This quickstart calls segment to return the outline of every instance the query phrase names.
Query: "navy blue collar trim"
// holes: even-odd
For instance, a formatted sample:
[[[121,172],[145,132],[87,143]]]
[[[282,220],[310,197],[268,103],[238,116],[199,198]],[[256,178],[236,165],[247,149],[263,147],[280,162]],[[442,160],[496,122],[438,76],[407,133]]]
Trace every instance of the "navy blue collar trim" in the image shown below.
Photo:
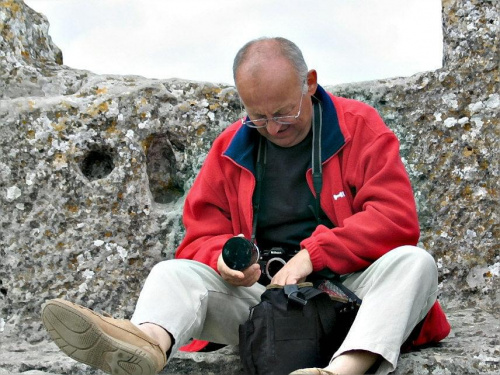
[[[243,125],[237,131],[228,147],[224,153],[224,155],[234,160],[238,164],[255,174],[255,161],[260,135],[256,129]]]
[[[322,141],[322,153],[321,157],[323,162],[335,154],[343,145],[345,140],[340,128],[336,111],[332,101],[328,94],[319,84],[314,97],[322,102],[323,118]],[[224,155],[230,158],[243,167],[255,174],[255,160],[260,136],[257,130],[246,126],[241,126],[237,131],[228,147],[224,153]]]
[[[332,156],[344,145],[345,141],[344,135],[342,133],[339,124],[337,113],[332,101],[329,95],[319,84],[317,90],[313,96],[320,101],[322,105],[323,124],[322,133],[322,151],[321,158],[323,163]]]

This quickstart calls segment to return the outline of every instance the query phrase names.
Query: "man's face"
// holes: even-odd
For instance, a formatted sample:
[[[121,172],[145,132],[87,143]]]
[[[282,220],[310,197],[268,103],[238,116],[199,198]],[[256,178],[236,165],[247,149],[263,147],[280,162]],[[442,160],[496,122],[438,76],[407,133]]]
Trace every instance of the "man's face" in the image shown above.
[[[316,91],[316,71],[310,71],[308,75],[308,81],[314,80],[312,86],[309,81],[308,91],[303,93],[304,83],[300,78],[289,62],[283,59],[269,61],[262,67],[249,66],[245,64],[239,68],[236,78],[237,88],[247,113],[251,120],[265,118],[270,119],[274,117],[289,116],[296,116],[300,109],[300,116],[289,124],[282,124],[269,120],[266,127],[257,129],[260,134],[275,144],[282,147],[291,147],[305,139],[311,128],[312,108],[311,95]]]

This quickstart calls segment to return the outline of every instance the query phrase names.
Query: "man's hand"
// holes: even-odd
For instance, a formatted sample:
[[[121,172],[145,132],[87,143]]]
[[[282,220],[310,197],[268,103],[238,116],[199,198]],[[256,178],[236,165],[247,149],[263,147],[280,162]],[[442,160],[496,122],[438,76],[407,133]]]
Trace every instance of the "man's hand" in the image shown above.
[[[279,272],[275,275],[271,281],[271,284],[283,285],[300,283],[304,281],[308,275],[312,273],[313,268],[309,253],[306,249],[302,249],[291,259],[287,262]]]
[[[261,274],[260,265],[258,264],[254,264],[245,269],[241,271],[237,271],[230,268],[226,265],[222,257],[222,252],[218,259],[217,266],[219,272],[222,278],[227,282],[235,286],[243,286],[248,287],[252,285],[259,280]]]

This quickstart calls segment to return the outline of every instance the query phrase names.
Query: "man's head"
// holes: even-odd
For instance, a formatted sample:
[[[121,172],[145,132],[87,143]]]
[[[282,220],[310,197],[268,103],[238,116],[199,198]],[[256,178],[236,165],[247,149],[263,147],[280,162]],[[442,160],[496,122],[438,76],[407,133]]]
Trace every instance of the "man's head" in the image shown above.
[[[291,147],[301,142],[307,135],[311,127],[312,111],[311,97],[317,89],[317,75],[315,70],[308,71],[301,52],[295,44],[283,38],[262,38],[250,42],[241,48],[235,58],[233,68],[233,75],[238,92],[249,117],[253,120],[267,118],[267,126],[258,129],[259,133],[277,145],[284,147]],[[281,124],[270,119],[283,116],[288,116],[293,119],[290,124]]]

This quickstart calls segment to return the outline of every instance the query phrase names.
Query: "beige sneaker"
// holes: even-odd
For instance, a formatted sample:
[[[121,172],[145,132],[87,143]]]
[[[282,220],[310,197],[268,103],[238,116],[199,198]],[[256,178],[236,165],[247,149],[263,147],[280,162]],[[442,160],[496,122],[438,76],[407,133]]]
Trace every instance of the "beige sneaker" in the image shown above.
[[[42,306],[42,320],[51,337],[62,351],[73,359],[99,369],[107,373],[121,375],[151,375],[160,372],[166,364],[166,356],[157,343],[128,320],[119,320],[101,315],[91,310],[62,299],[55,299],[47,302]]]

